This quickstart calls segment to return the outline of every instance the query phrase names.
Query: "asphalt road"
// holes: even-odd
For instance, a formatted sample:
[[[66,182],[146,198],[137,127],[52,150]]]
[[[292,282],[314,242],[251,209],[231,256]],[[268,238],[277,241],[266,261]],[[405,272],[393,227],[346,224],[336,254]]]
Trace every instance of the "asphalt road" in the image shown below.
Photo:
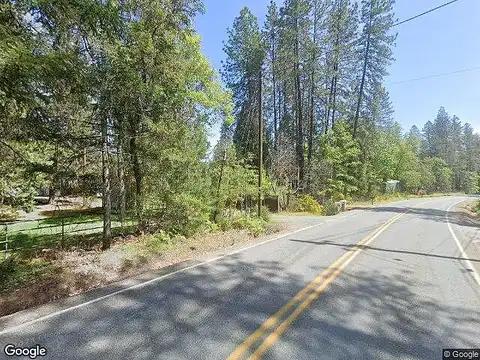
[[[299,359],[442,359],[442,348],[480,348],[480,284],[477,279],[480,263],[477,228],[453,210],[447,216],[447,208],[465,198],[451,197],[403,201],[388,205],[349,212],[303,231],[183,270],[158,280],[151,277],[149,283],[129,289],[120,285],[1,319],[0,332],[1,359],[10,359],[3,352],[4,345],[29,346],[38,344],[47,348],[47,356],[38,359],[76,359],[219,359],[232,358]],[[118,291],[115,296],[108,295],[109,291]]]

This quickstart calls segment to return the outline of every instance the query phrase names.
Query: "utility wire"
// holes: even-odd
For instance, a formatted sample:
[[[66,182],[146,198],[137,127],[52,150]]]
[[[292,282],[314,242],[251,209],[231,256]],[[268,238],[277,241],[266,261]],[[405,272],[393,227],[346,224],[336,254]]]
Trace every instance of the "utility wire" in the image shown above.
[[[387,85],[391,85],[398,84],[406,83],[416,81],[434,78],[444,76],[456,74],[461,73],[469,72],[473,71],[480,70],[480,66],[472,68],[459,70],[447,73],[445,73],[433,75],[417,78],[406,80],[388,83]]]
[[[402,24],[413,20],[420,17],[437,10],[453,3],[457,2],[459,0],[455,0],[451,1],[441,5],[429,10],[417,15],[407,19],[393,24],[392,27],[397,26]]]

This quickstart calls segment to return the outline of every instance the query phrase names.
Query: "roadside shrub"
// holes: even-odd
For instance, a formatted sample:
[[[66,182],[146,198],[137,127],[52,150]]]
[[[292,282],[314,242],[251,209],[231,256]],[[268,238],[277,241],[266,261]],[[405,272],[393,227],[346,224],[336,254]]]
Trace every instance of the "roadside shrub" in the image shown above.
[[[333,197],[332,195],[332,200],[336,202],[339,201],[345,200],[345,197],[343,193],[339,192],[334,192]]]
[[[170,247],[172,243],[172,236],[164,231],[162,230],[154,234],[147,235],[145,238],[145,245],[148,251],[154,253],[160,253],[164,251]]]
[[[184,235],[188,237],[207,228],[211,212],[211,208],[209,204],[202,199],[189,194],[180,194],[171,198],[169,203],[162,206],[157,210],[146,211],[145,216],[150,222],[156,224],[156,227],[171,233]]]
[[[224,232],[232,229],[233,226],[232,223],[233,222],[231,217],[223,216],[219,216],[217,220],[217,224],[220,230]]]
[[[229,216],[222,216],[217,219],[217,225],[222,231],[226,231],[234,229],[241,230],[247,230],[252,236],[257,237],[261,235],[265,234],[268,222],[263,219],[268,217],[262,213],[262,217],[259,218],[255,215],[251,215],[248,213],[243,213],[243,214],[227,217]]]
[[[261,235],[265,232],[265,226],[266,222],[262,218],[254,217],[247,215],[242,215],[232,220],[232,228],[241,230],[243,229],[247,230],[252,236],[257,237]]]
[[[299,197],[299,211],[302,212],[306,212],[315,214],[319,214],[323,213],[323,209],[322,207],[312,196],[308,195],[303,195]]]
[[[339,210],[337,206],[334,201],[329,200],[324,203],[323,209],[326,216],[333,216],[338,214],[339,212]]]
[[[298,197],[294,196],[290,196],[286,204],[286,208],[285,210],[289,212],[299,212],[300,210],[300,202]]]
[[[3,291],[12,290],[29,284],[46,280],[54,277],[60,270],[48,261],[41,259],[23,260],[15,256],[11,256],[5,260],[0,262],[0,288]]]
[[[271,218],[271,216],[270,212],[266,206],[262,206],[261,211],[261,217],[265,222],[269,222]]]
[[[214,222],[209,220],[208,220],[205,225],[206,232],[210,233],[214,233],[219,231],[220,230],[220,226]]]
[[[0,204],[0,220],[4,220],[8,221],[15,220],[18,218],[18,211],[12,207],[8,206],[1,206]]]

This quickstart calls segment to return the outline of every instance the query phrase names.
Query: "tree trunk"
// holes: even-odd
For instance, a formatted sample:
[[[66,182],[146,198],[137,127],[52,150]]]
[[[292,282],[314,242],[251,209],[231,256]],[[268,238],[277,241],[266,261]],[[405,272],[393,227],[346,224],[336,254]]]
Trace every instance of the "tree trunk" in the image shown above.
[[[313,46],[314,48],[312,53],[311,66],[312,64],[310,91],[310,111],[309,128],[308,149],[308,153],[307,157],[308,161],[308,176],[307,189],[310,193],[312,175],[311,174],[312,168],[313,146],[313,140],[315,133],[315,103],[314,99],[315,95],[315,80],[316,58],[316,54],[317,32],[317,2],[315,2],[313,28]]]
[[[335,123],[336,103],[337,88],[338,78],[338,74],[339,52],[338,48],[339,46],[339,34],[340,30],[341,29],[337,28],[337,33],[334,48],[334,63],[333,70],[334,72],[332,81],[333,79],[332,87],[333,85],[332,106],[332,116],[331,125],[333,129],[333,127]]]
[[[334,87],[333,96],[332,113],[332,117],[331,124],[332,128],[334,127],[335,123],[336,105],[336,101],[337,87],[338,76],[336,74],[334,77]]]
[[[299,39],[298,18],[296,18],[295,23],[296,37],[294,47],[295,75],[296,108],[297,128],[297,136],[296,147],[298,167],[298,186],[301,190],[303,188],[304,176],[304,160],[303,137],[303,122],[302,105],[301,82],[300,75],[299,52]]]
[[[371,30],[373,15],[373,0],[371,2],[370,15],[369,22],[367,30],[368,31],[367,38],[366,47],[364,56],[362,76],[359,92],[354,122],[353,138],[355,138],[357,134],[359,117],[361,105],[362,100],[363,96],[366,73],[368,61],[371,36]]]
[[[259,131],[258,140],[259,151],[258,174],[258,204],[257,202],[258,208],[258,217],[261,218],[262,200],[262,178],[263,156],[263,81],[262,77],[263,75],[260,69],[259,78],[259,102],[258,117],[259,115],[258,122]]]
[[[278,133],[277,135],[278,128],[277,97],[276,74],[276,66],[275,68],[276,60],[275,35],[274,32],[271,34],[272,50],[272,74],[273,100],[274,120],[274,127],[273,131],[274,139],[274,149],[277,150],[278,141]]]

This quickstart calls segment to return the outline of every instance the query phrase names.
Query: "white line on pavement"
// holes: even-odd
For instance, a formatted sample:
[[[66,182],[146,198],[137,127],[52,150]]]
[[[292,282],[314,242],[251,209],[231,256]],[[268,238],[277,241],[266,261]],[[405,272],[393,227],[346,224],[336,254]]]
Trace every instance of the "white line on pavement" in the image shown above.
[[[479,286],[480,284],[480,276],[469,259],[462,245],[454,232],[451,224],[450,221],[449,213],[453,207],[465,201],[466,200],[462,200],[453,204],[448,208],[446,213],[447,223],[449,229],[451,234],[457,245],[460,250],[460,252],[464,259],[464,261],[468,266],[468,267],[471,271],[471,273]]]

